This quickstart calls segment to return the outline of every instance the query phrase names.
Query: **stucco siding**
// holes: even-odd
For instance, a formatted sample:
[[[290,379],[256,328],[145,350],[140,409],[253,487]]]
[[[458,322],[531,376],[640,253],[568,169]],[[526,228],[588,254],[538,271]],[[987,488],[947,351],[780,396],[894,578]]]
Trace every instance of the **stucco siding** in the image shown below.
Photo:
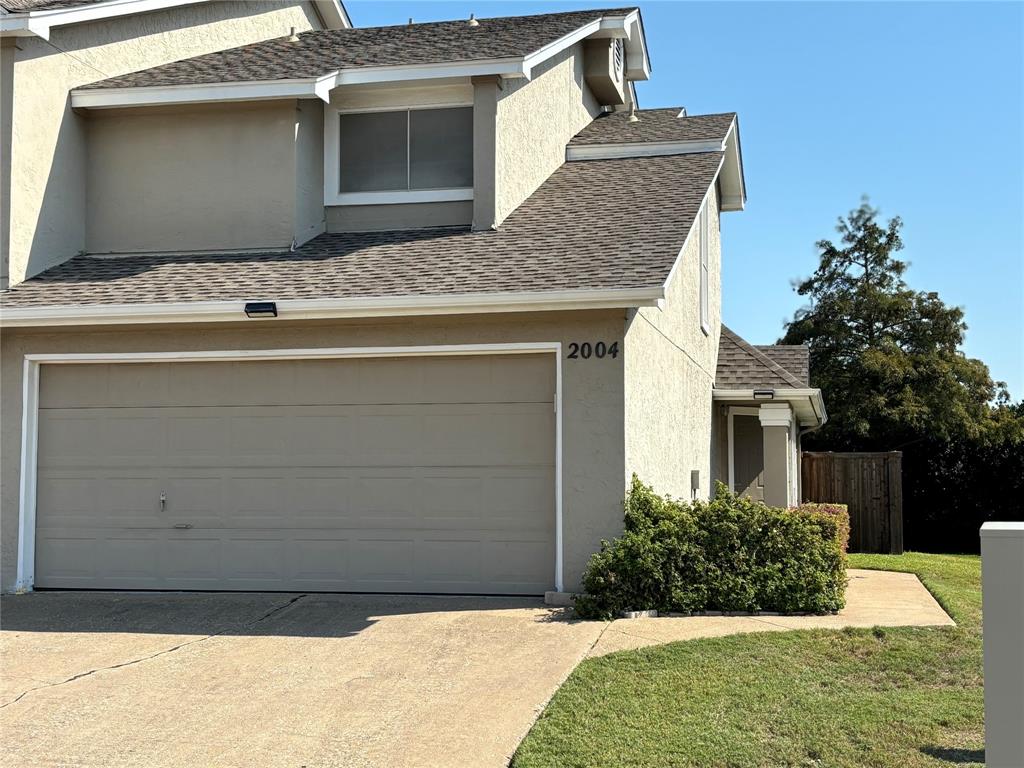
[[[296,135],[297,115],[295,101],[276,101],[244,104],[101,111],[91,117],[88,126],[88,163],[87,182],[88,216],[85,247],[92,254],[288,247],[292,241],[296,201]]]
[[[600,108],[584,80],[582,45],[577,44],[535,70],[530,81],[506,81],[498,95],[496,125],[496,219],[498,224],[534,192],[565,160],[565,147],[569,140],[599,114]]]
[[[180,326],[33,331],[8,329],[0,332],[0,378],[3,394],[0,421],[0,550],[3,589],[13,588],[17,559],[23,356],[28,353],[262,349],[560,341],[566,346],[571,342],[603,340],[606,344],[623,343],[623,312],[607,311],[310,323],[255,322],[188,327]],[[591,553],[599,547],[600,540],[621,534],[624,454],[623,392],[623,356],[568,360],[563,352],[563,511],[565,587],[578,590],[580,576]]]
[[[295,195],[294,238],[297,244],[301,244],[325,231],[325,214],[323,194],[323,103],[319,100],[300,100],[295,103],[295,169],[294,173]]]
[[[85,247],[86,214],[86,117],[75,114],[70,107],[69,90],[97,80],[209,52],[286,34],[291,26],[304,30],[322,27],[317,16],[308,3],[244,0],[186,5],[172,9],[52,29],[50,41],[29,37],[18,38],[10,87],[12,123],[1,150],[10,155],[10,235],[2,256],[9,262],[10,280],[14,284],[76,254]]]
[[[712,473],[713,436],[712,421],[713,411],[712,396],[720,327],[720,248],[718,198],[713,190],[705,204],[709,206],[709,335],[701,329],[699,313],[699,239],[691,233],[669,284],[664,308],[642,308],[630,314],[625,347],[625,397],[626,475],[636,474],[660,493],[691,499],[691,469],[701,473],[697,497],[708,498],[713,490]]]

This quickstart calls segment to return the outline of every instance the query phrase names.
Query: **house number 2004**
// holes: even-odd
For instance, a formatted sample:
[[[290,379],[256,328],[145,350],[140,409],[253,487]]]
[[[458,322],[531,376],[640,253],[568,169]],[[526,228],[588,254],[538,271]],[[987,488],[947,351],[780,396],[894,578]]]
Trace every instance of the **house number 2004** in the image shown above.
[[[599,341],[595,343],[585,342],[579,343],[575,342],[569,343],[567,359],[589,359],[593,357],[600,358],[610,357],[616,359],[619,352],[618,342],[614,342],[609,346],[605,342]]]

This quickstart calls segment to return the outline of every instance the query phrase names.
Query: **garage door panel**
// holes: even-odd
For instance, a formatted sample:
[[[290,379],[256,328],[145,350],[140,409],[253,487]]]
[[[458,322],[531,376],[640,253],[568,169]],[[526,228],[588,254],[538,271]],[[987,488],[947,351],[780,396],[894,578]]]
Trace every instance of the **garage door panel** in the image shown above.
[[[195,415],[190,415],[186,412],[175,412],[162,414],[167,422],[167,456],[202,456],[207,457],[228,455],[230,448],[230,433],[227,416],[216,412],[209,412],[205,410]]]
[[[97,565],[101,560],[102,533],[79,536],[71,536],[64,534],[49,536],[37,534],[36,560],[36,569],[57,586],[74,587],[91,583],[96,575]]]
[[[162,555],[159,574],[168,585],[182,584],[186,581],[194,586],[187,588],[206,589],[215,588],[221,581],[221,568],[223,544],[220,533],[193,531],[175,531],[163,535]]]
[[[59,587],[541,593],[552,586],[554,554],[554,368],[550,355],[491,357],[108,365],[43,366],[41,392],[36,585]]]
[[[356,544],[351,551],[351,582],[356,590],[374,590],[394,588],[403,590],[410,589],[413,583],[415,540],[409,536],[398,536],[391,538],[376,538],[363,534],[356,539]]]
[[[231,535],[223,543],[224,559],[232,564],[231,571],[227,578],[229,582],[235,582],[256,579],[273,581],[279,586],[285,582],[287,573],[287,541],[278,535],[267,535],[261,536],[248,533]]]
[[[289,562],[291,566],[290,581],[311,588],[345,590],[351,582],[349,576],[351,553],[351,540],[347,537],[339,538],[324,532],[321,536],[305,538],[297,535],[290,541]],[[320,585],[313,588],[307,585]]]
[[[480,583],[483,575],[483,542],[472,539],[426,539],[416,548],[416,576],[418,581],[426,585],[439,586],[456,583]]]

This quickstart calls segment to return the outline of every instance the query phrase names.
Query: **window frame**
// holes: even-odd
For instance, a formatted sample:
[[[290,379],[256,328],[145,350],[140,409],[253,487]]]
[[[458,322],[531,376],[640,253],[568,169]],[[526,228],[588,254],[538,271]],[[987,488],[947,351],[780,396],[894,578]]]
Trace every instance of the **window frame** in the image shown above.
[[[343,114],[362,114],[467,108],[473,109],[473,102],[455,102],[431,103],[359,108],[341,108],[325,106],[324,115],[324,206],[337,206],[459,201],[473,200],[473,187],[440,188],[436,189],[340,192],[341,172],[340,120]],[[408,145],[411,140],[407,129],[406,141]],[[410,160],[407,155],[407,169]]]
[[[710,250],[709,246],[710,232],[708,209],[708,203],[706,199],[698,214],[698,244],[699,318],[699,322],[701,329],[705,335],[710,335]]]

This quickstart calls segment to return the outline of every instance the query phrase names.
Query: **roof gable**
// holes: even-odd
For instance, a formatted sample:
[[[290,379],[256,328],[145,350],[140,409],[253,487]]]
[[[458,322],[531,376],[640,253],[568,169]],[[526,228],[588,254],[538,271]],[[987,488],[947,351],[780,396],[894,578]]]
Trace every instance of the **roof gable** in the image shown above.
[[[719,389],[740,389],[788,387],[801,389],[807,387],[807,380],[803,380],[760,349],[750,344],[722,324],[715,387]],[[807,349],[803,347],[792,348],[774,344],[771,348],[774,354],[787,359],[795,359],[799,349]]]

